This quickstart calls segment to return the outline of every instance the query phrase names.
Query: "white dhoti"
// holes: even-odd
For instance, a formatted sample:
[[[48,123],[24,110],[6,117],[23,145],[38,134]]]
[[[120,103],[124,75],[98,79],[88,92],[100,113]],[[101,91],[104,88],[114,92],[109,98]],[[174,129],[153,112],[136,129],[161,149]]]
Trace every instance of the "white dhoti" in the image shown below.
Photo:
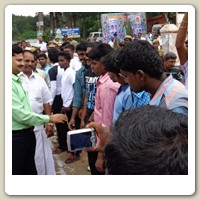
[[[35,127],[34,131],[36,139],[36,143],[35,158],[36,170],[37,168],[38,175],[56,175],[55,166],[53,157],[50,143],[47,137],[45,130],[43,126],[39,126]]]

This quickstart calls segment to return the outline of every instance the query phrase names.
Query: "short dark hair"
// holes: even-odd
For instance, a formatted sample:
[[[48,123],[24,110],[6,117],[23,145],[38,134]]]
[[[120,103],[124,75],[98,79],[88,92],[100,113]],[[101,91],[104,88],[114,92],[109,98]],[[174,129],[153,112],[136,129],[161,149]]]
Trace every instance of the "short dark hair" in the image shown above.
[[[60,46],[64,48],[66,46],[72,44],[69,42],[65,42]]]
[[[90,52],[88,53],[88,57],[93,60],[98,60],[98,61],[104,56],[110,52],[113,51],[112,47],[110,45],[103,43],[99,43],[99,44],[94,46]]]
[[[40,53],[37,57],[38,59],[42,57],[46,59],[47,59],[47,57],[45,53]]]
[[[66,60],[70,61],[71,59],[70,54],[67,52],[62,51],[58,53],[60,54],[57,56],[63,56]]]
[[[176,54],[172,52],[169,52],[165,54],[163,58],[165,60],[173,59],[177,59],[177,58]]]
[[[15,56],[17,54],[23,53],[23,49],[20,47],[16,45],[18,44],[14,44],[13,46],[12,44],[12,56]]]
[[[112,138],[105,148],[105,160],[107,169],[109,174],[118,175],[188,175],[188,120],[187,116],[159,107],[147,105],[136,109],[125,111],[121,114],[115,125],[112,129]]]
[[[88,47],[92,48],[100,43],[92,42],[88,42],[87,47],[88,49]]]
[[[49,59],[53,64],[58,62],[59,49],[58,51],[58,49],[54,47],[50,47],[48,50],[48,55]]]
[[[75,49],[74,45],[70,44],[69,44],[64,47],[62,48],[68,48],[73,51],[75,50]]]
[[[119,56],[118,57],[120,69],[134,73],[135,73],[139,70],[142,70],[150,76],[159,79],[163,73],[162,62],[162,60],[158,52],[153,45],[151,45],[148,41],[135,39],[130,43],[124,46],[120,52]]]
[[[118,62],[117,57],[119,55],[120,49],[116,49],[116,50],[109,52],[106,56],[105,55],[101,61],[103,65],[105,70],[108,72],[112,72],[118,75],[120,73],[120,69],[118,64],[116,63]]]
[[[89,42],[82,42],[78,44],[76,48],[76,51],[86,51],[88,43]]]

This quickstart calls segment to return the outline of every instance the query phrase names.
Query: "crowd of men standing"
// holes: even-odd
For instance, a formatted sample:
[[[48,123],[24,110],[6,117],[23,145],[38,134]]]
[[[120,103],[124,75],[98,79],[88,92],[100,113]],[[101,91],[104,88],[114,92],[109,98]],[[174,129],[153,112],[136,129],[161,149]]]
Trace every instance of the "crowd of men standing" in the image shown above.
[[[187,160],[188,142],[187,124],[188,106],[187,79],[187,48],[185,41],[187,30],[187,13],[186,13],[179,29],[176,44],[181,66],[175,66],[177,56],[170,52],[162,59],[156,47],[150,41],[140,38],[134,39],[130,36],[125,36],[123,46],[115,45],[117,35],[114,34],[113,45],[104,43],[98,41],[77,43],[71,40],[65,34],[63,42],[50,38],[47,45],[40,36],[36,45],[28,47],[22,44],[14,44],[12,48],[12,132],[12,175],[51,175],[56,174],[53,157],[53,153],[57,154],[68,151],[66,134],[68,130],[90,127],[94,127],[99,140],[93,151],[88,151],[88,164],[92,175],[119,174],[188,174],[188,168]],[[59,147],[52,152],[48,139],[53,133],[54,122],[56,127]],[[64,163],[69,164],[81,159],[81,151],[71,153]]]

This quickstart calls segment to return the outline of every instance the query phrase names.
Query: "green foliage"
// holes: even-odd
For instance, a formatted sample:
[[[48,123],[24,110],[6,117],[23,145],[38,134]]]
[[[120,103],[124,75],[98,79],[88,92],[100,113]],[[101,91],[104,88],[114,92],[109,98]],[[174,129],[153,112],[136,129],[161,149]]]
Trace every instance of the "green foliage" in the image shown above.
[[[30,30],[25,32],[19,36],[19,40],[24,40],[37,38],[36,37],[37,34],[36,31],[34,31]]]
[[[37,36],[37,28],[36,24],[37,20],[38,20],[36,16],[35,17],[27,16],[29,17],[21,16],[12,15],[12,33],[13,41],[16,40],[25,40],[38,37]],[[50,27],[50,22],[49,15],[45,16],[44,17],[44,23],[45,25],[44,36],[48,37],[49,33],[50,35],[50,30],[49,25]]]
[[[84,39],[85,38],[89,35],[90,32],[98,31],[98,30],[101,26],[98,19],[98,15],[92,16],[93,15],[89,16],[86,16],[82,18],[81,17],[80,23],[81,35]]]

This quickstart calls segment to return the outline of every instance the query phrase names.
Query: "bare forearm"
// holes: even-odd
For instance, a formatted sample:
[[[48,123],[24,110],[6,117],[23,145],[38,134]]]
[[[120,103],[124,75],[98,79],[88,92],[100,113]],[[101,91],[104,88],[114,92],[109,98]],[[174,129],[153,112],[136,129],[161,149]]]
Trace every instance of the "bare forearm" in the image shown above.
[[[183,65],[188,59],[188,49],[185,44],[186,37],[187,33],[188,21],[188,13],[185,13],[185,14],[182,21],[180,25],[180,27],[177,34],[176,43],[176,47],[180,61],[180,64]]]
[[[51,115],[51,105],[49,104],[44,104],[43,106],[44,110],[44,114]]]
[[[176,43],[176,48],[179,48],[184,46],[185,45],[185,41],[187,33],[188,21],[188,13],[185,13],[185,14],[181,23],[177,34]]]

